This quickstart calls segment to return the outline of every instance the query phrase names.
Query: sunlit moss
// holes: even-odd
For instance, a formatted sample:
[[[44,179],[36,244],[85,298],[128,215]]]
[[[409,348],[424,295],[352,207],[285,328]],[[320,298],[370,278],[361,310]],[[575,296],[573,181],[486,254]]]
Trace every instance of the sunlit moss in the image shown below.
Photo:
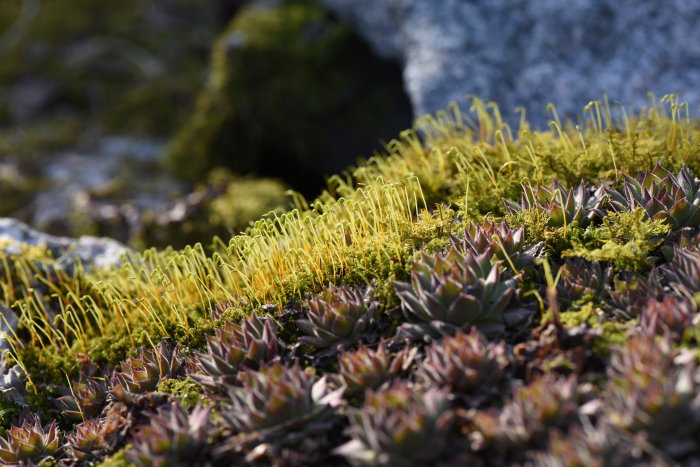
[[[662,243],[663,236],[671,229],[664,220],[650,220],[640,207],[636,210],[629,212],[611,213],[604,219],[602,225],[595,230],[589,237],[594,239],[587,244],[575,240],[572,248],[562,252],[562,256],[581,257],[591,261],[608,261],[621,268],[636,270],[650,267],[654,262],[648,257],[652,251]]]
[[[455,111],[422,121],[423,142],[411,131],[387,146],[387,154],[370,159],[346,178],[331,178],[329,191],[311,203],[296,195],[294,210],[260,219],[244,233],[225,241],[217,240],[214,254],[210,254],[199,244],[179,250],[148,251],[134,255],[120,268],[79,274],[80,282],[67,278],[43,277],[53,286],[50,299],[29,292],[42,270],[34,271],[16,284],[15,300],[11,304],[20,316],[22,341],[44,357],[85,353],[109,361],[108,353],[123,355],[167,335],[201,347],[204,333],[209,332],[207,311],[226,301],[247,312],[273,303],[279,311],[291,301],[300,301],[330,283],[373,284],[383,305],[396,306],[390,281],[407,279],[414,256],[423,248],[442,249],[462,222],[488,214],[497,219],[493,198],[503,192],[517,200],[521,179],[544,184],[554,177],[563,180],[582,178],[600,182],[603,174],[614,178],[648,165],[640,157],[640,148],[665,153],[669,168],[685,163],[697,170],[698,122],[681,119],[666,107],[657,105],[619,122],[614,159],[610,153],[610,133],[603,124],[589,116],[578,130],[555,123],[548,132],[521,131],[516,139],[499,119],[494,109],[477,102],[473,105],[481,126],[471,127],[465,115]],[[663,225],[638,218],[637,213],[609,215],[599,226],[584,230],[570,224],[565,230],[546,227],[547,220],[536,216],[508,217],[512,227],[525,226],[527,242],[545,241],[549,256],[556,260],[562,252],[580,245],[593,252],[607,242],[629,249],[628,242],[642,242],[644,258],[665,230]],[[613,322],[600,323],[612,341],[625,333]],[[630,258],[621,261],[618,266],[635,266]],[[47,317],[60,310],[58,321]],[[559,160],[563,169],[546,161]],[[24,355],[17,341],[20,362]]]

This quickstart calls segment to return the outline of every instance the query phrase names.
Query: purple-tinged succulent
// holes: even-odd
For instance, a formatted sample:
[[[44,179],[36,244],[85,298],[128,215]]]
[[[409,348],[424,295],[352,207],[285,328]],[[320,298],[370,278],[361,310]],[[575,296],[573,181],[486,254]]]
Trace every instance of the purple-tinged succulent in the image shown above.
[[[674,232],[668,233],[665,237],[663,243],[660,248],[663,255],[667,262],[672,262],[674,259],[676,249],[687,250],[697,252],[700,250],[700,234],[697,234],[695,228],[686,227]]]
[[[559,279],[556,286],[558,300],[566,307],[570,306],[577,301],[586,298],[599,299],[604,296],[607,287],[609,287],[613,277],[611,266],[604,267],[598,262],[591,262],[578,258],[572,260],[568,260],[560,267]]]
[[[74,460],[88,465],[104,457],[109,448],[103,432],[105,422],[104,419],[93,418],[75,426],[75,433],[66,436],[68,450]]]
[[[511,214],[515,214],[528,210],[536,210],[544,212],[549,216],[548,225],[552,227],[562,227],[577,222],[580,228],[585,228],[593,222],[605,216],[602,208],[607,196],[601,188],[594,190],[582,181],[577,187],[566,190],[555,178],[549,188],[538,185],[534,187],[528,183],[523,184],[523,191],[520,203],[504,200],[506,210]]]
[[[335,452],[344,456],[352,465],[373,466],[402,466],[433,465],[443,454],[448,445],[447,438],[453,419],[453,414],[449,407],[447,392],[433,387],[422,394],[406,382],[397,382],[389,387],[376,392],[369,392],[366,396],[364,406],[350,415],[351,423],[348,433],[352,440],[336,449]]]
[[[614,285],[606,284],[606,293],[607,297],[605,310],[617,317],[626,321],[632,319],[639,318],[643,310],[649,301],[659,299],[663,296],[664,290],[660,276],[660,270],[656,267],[644,275],[634,272],[624,272],[614,279]]]
[[[426,349],[426,357],[420,366],[418,372],[418,378],[428,386],[441,387],[447,387],[453,392],[470,395],[476,393],[488,394],[498,390],[509,362],[504,341],[497,344],[487,342],[483,336],[474,327],[469,334],[458,330],[453,337],[444,337],[441,342],[436,342]]]
[[[612,188],[604,188],[610,199],[610,205],[614,211],[626,211],[641,207],[652,220],[661,219],[665,220],[673,231],[688,227],[694,228],[700,226],[700,185],[688,168],[684,166],[676,176],[663,167],[660,161],[653,170],[639,175],[636,179],[626,175],[622,193]]]
[[[406,348],[392,358],[385,345],[382,341],[375,350],[365,346],[360,346],[355,352],[342,352],[338,357],[340,381],[346,389],[345,394],[351,395],[361,393],[368,389],[376,389],[386,382],[396,377],[402,372],[407,370],[408,366],[412,364],[414,352]]]
[[[673,288],[679,293],[684,293],[692,296],[700,292],[700,251],[696,250],[676,249],[674,251],[674,257],[672,262],[664,266],[663,270],[670,281]]]
[[[99,416],[107,400],[107,389],[103,380],[82,376],[79,381],[74,381],[69,389],[64,391],[65,394],[55,400],[55,404],[62,414],[74,420],[86,420]]]
[[[308,300],[309,309],[306,319],[298,320],[297,324],[304,334],[299,340],[317,349],[332,348],[340,348],[353,344],[367,335],[376,316],[378,303],[374,299],[370,288],[364,294],[359,288],[351,289],[345,286],[337,287],[330,285],[321,295],[315,296]]]
[[[674,366],[674,359],[676,355],[672,348],[670,339],[666,338],[658,340],[653,335],[636,335],[628,339],[624,347],[620,348],[612,355],[609,368],[611,376],[633,385],[645,385],[650,382],[662,379],[663,375],[673,370]]]
[[[176,402],[167,408],[161,408],[149,418],[149,424],[140,428],[133,438],[132,446],[126,453],[126,457],[139,467],[193,465],[206,465],[205,461],[209,447],[209,439],[212,426],[210,419],[211,408],[205,408],[199,405],[195,406],[191,414]]]
[[[676,461],[681,461],[691,454],[697,456],[700,452],[699,438],[700,430],[700,383],[694,355],[688,351],[678,354],[673,351],[667,339],[659,341],[652,336],[638,336],[628,340],[627,345],[614,355],[611,364],[611,377],[603,397],[607,418],[611,425],[634,436],[638,441],[651,444]]]
[[[580,398],[577,388],[577,380],[572,376],[565,378],[557,377],[549,373],[526,386],[517,389],[513,399],[504,406],[500,413],[478,412],[474,418],[478,435],[473,437],[474,447],[478,449],[485,445],[506,449],[527,446],[543,446],[549,434],[555,429],[567,429],[577,422],[579,415],[579,406]]]
[[[29,413],[18,425],[12,425],[7,432],[5,437],[0,437],[0,460],[5,465],[34,465],[44,460],[55,458],[60,452],[62,447],[60,430],[58,429],[55,421],[46,427],[42,426],[38,416]]]
[[[685,296],[665,295],[662,301],[653,300],[649,302],[642,312],[641,319],[642,328],[652,335],[669,335],[677,340],[682,338],[686,329],[694,325],[698,320],[698,311],[696,303]]]
[[[431,256],[423,254],[421,262],[414,262],[410,283],[400,282],[393,283],[405,313],[419,322],[400,325],[398,335],[420,340],[426,336],[452,335],[459,329],[466,330],[474,326],[489,338],[502,334],[508,326],[513,326],[524,322],[533,312],[520,305],[517,299],[518,290],[517,285],[518,277],[506,277],[506,273],[499,262],[492,264],[491,259],[492,253],[490,249],[479,255],[468,252],[463,254],[453,247],[448,253]]]
[[[533,457],[534,465],[545,467],[561,467],[565,466],[578,467],[598,467],[609,466],[613,467],[655,465],[664,465],[661,458],[645,455],[632,440],[619,434],[616,430],[603,422],[596,426],[574,427],[566,433],[559,431],[555,431],[551,434],[548,449],[537,453]]]
[[[141,349],[138,359],[131,356],[127,361],[121,363],[121,372],[115,372],[113,378],[114,386],[119,385],[127,391],[134,393],[141,393],[155,391],[159,383],[168,378],[176,378],[185,374],[185,361],[176,345],[172,345],[161,341],[155,349]]]
[[[221,414],[232,428],[243,435],[240,439],[281,445],[291,445],[311,435],[327,430],[330,425],[329,419],[333,412],[333,408],[342,402],[341,396],[344,389],[332,391],[328,389],[325,376],[319,380],[296,365],[290,369],[278,362],[263,367],[258,371],[246,369],[238,374],[242,387],[230,387],[228,393],[233,405]]]
[[[502,260],[507,264],[512,263],[517,270],[532,265],[541,254],[543,246],[541,242],[526,248],[524,241],[524,227],[514,230],[504,221],[499,225],[486,219],[481,226],[471,223],[465,231],[464,240],[452,237],[453,244],[463,253],[470,251],[477,255],[481,254],[490,248],[496,258]]]
[[[212,390],[217,390],[224,384],[234,384],[236,375],[241,368],[258,368],[260,364],[272,361],[280,357],[282,346],[277,337],[277,325],[270,319],[262,320],[253,314],[251,317],[244,319],[240,325],[232,322],[226,322],[222,328],[217,329],[214,336],[207,336],[207,351],[195,353],[204,375],[195,374],[191,377],[204,386]]]

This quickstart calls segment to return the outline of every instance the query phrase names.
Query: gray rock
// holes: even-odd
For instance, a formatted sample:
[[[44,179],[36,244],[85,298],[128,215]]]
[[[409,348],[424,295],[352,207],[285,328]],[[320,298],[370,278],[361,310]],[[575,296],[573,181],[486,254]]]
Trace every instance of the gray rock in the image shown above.
[[[0,400],[8,400],[20,405],[25,405],[24,397],[26,380],[24,373],[20,366],[16,364],[10,368],[7,362],[6,356],[12,349],[8,337],[13,338],[18,324],[18,319],[14,311],[0,303]]]
[[[131,204],[137,212],[150,211],[158,212],[162,205],[170,202],[173,194],[184,191],[184,185],[159,167],[159,156],[163,144],[156,141],[135,139],[123,137],[104,138],[95,152],[67,152],[54,155],[42,168],[42,177],[48,187],[36,195],[28,207],[31,214],[28,219],[31,225],[55,235],[69,235],[81,227],[88,226],[104,218],[108,225],[116,225],[121,222],[113,217],[128,217],[129,212],[115,212],[115,199],[122,205]],[[129,234],[122,234],[121,229],[116,227],[105,233],[125,240],[129,239]],[[139,223],[139,219],[133,220],[127,219],[130,225]]]
[[[7,337],[13,338],[13,336],[17,328],[18,323],[18,319],[14,311],[2,304],[0,304],[0,352],[11,348],[10,342],[8,341]]]
[[[0,218],[0,252],[11,254],[21,254],[25,245],[32,246],[43,246],[47,248],[60,266],[70,268],[76,259],[79,259],[87,270],[95,268],[106,268],[119,265],[121,256],[130,251],[127,247],[115,240],[99,237],[85,236],[75,239],[50,235],[40,232],[15,219],[7,218]]]
[[[590,100],[599,100],[604,92],[614,101],[637,108],[645,104],[647,93],[652,92],[659,96],[674,92],[691,104],[691,109],[697,109],[700,98],[700,2],[693,0],[377,0],[322,0],[327,7],[349,24],[382,56],[400,61],[403,66],[404,82],[416,116],[445,108],[450,101],[464,102],[464,96],[469,94],[498,103],[505,118],[511,122],[518,122],[513,110],[519,106],[527,107],[529,120],[541,128],[549,118],[545,110],[548,103],[555,103],[560,116],[579,114]]]
[[[26,376],[20,366],[16,364],[10,368],[6,361],[6,350],[0,354],[0,400],[10,401],[21,406],[27,406],[26,401],[24,396],[26,395]]]

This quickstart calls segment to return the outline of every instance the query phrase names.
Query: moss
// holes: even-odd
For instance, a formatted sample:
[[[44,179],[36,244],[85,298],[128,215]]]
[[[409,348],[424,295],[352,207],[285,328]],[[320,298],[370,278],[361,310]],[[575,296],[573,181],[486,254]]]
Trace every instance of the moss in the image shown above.
[[[131,445],[129,444],[106,460],[97,464],[97,467],[135,467],[135,464],[129,461],[126,456],[126,452],[131,448]]]
[[[4,437],[7,431],[10,427],[12,423],[16,416],[20,413],[21,407],[14,403],[0,398],[0,437]]]
[[[647,269],[653,264],[654,259],[648,256],[663,242],[663,237],[671,228],[662,220],[650,220],[640,207],[634,211],[630,212],[609,213],[604,219],[601,226],[596,228],[588,237],[592,239],[585,243],[579,238],[572,239],[573,248],[563,251],[561,256],[581,257],[591,261],[609,261],[620,269],[641,270]]]
[[[170,143],[167,156],[168,165],[185,178],[195,179],[214,166],[226,166],[240,173],[254,173],[281,177],[298,187],[319,187],[323,176],[342,169],[381,138],[398,132],[409,112],[401,88],[398,70],[373,58],[366,47],[348,28],[330,18],[316,1],[287,0],[274,7],[251,6],[240,12],[213,46],[209,82],[199,95],[194,113]],[[373,79],[366,75],[366,69],[372,69]],[[381,77],[389,74],[396,82]],[[386,125],[398,119],[399,125]]]
[[[220,226],[232,236],[246,229],[251,223],[264,215],[273,212],[281,213],[290,205],[287,194],[287,188],[277,180],[261,178],[238,177],[224,171],[216,171],[210,175],[210,187],[223,186],[225,190],[223,195],[213,200],[209,205],[207,223],[213,228]]]
[[[564,326],[571,327],[586,325],[594,327],[599,325],[598,315],[602,312],[591,303],[587,303],[577,309],[567,311],[560,313],[560,318],[561,322]]]
[[[61,395],[56,384],[43,384],[39,387],[34,386],[31,382],[28,382],[26,386],[26,394],[25,399],[30,410],[37,415],[43,420],[49,420],[54,418],[55,407],[52,402],[57,397]],[[31,373],[33,377],[35,373]]]
[[[407,243],[410,247],[419,248],[429,254],[443,249],[449,245],[450,241],[450,234],[462,234],[463,226],[460,222],[455,222],[455,210],[444,204],[437,204],[433,210],[425,210],[421,211],[415,220],[408,225],[406,229],[407,233],[406,238]]]
[[[192,194],[188,195],[187,199],[200,198],[201,202],[195,203],[191,209],[186,209],[187,213],[182,220],[174,219],[164,227],[152,214],[145,216],[143,231],[133,237],[129,242],[134,247],[139,248],[157,246],[178,248],[204,241],[209,242],[213,237],[229,238],[246,230],[252,223],[265,215],[273,216],[289,209],[292,205],[290,193],[287,186],[275,179],[236,175],[223,168],[216,168],[208,174],[205,181],[197,185]]]
[[[570,310],[560,313],[560,319],[563,325],[567,327],[581,326],[585,325],[600,331],[600,337],[594,340],[592,351],[600,356],[605,357],[609,356],[611,349],[617,346],[623,346],[629,338],[629,331],[637,325],[637,319],[622,323],[605,320],[601,309],[597,307],[592,303],[585,303],[579,308],[574,310]],[[542,320],[547,319],[545,315]]]
[[[637,324],[637,320],[632,320],[623,324],[609,321],[604,322],[600,325],[600,329],[602,332],[602,338],[597,340],[594,344],[594,351],[600,355],[606,356],[610,354],[612,348],[624,346],[627,342],[629,338],[630,327],[632,328]]]
[[[202,387],[189,377],[181,381],[174,379],[167,379],[161,382],[156,390],[170,395],[178,399],[184,407],[188,408],[194,406],[199,403],[206,405],[209,403],[207,399],[203,397],[204,393]]]
[[[69,378],[76,376],[79,366],[75,358],[56,354],[55,349],[51,350],[38,348],[34,346],[27,346],[26,348],[19,350],[17,358],[22,364],[27,373],[31,376],[31,381],[27,383],[27,389],[32,400],[36,401],[36,405],[41,406],[46,394],[45,390],[41,388],[46,384],[51,386],[64,385],[66,381],[66,374]]]

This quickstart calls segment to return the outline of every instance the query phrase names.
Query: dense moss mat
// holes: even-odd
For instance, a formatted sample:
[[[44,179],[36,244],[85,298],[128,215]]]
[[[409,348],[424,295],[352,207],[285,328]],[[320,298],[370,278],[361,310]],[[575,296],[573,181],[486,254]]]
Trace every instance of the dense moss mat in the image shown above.
[[[213,166],[228,167],[239,173],[253,173],[281,178],[298,189],[315,194],[324,176],[340,171],[380,139],[391,137],[410,123],[405,117],[410,114],[409,102],[403,93],[399,68],[374,57],[366,46],[347,27],[332,19],[316,1],[286,0],[273,7],[254,5],[240,11],[213,45],[208,86],[199,94],[195,112],[170,143],[167,158],[170,167],[185,178],[196,179]]]
[[[420,307],[435,308],[435,298],[427,299],[416,290],[434,285],[437,299],[452,299],[450,283],[441,288],[435,285],[446,279],[464,281],[478,273],[461,273],[459,257],[488,276],[468,290],[496,290],[483,284],[506,278],[498,284],[514,300],[509,320],[474,325],[489,336],[505,339],[499,351],[479,336],[470,338],[471,345],[488,346],[493,356],[507,351],[510,356],[509,377],[515,382],[504,392],[450,403],[461,408],[488,408],[463,414],[457,432],[478,434],[469,438],[470,454],[507,462],[542,454],[558,438],[549,431],[578,426],[571,414],[593,399],[612,400],[610,410],[623,411],[637,385],[637,358],[647,362],[646,351],[663,360],[653,360],[649,371],[663,371],[663,364],[674,367],[668,378],[692,369],[697,358],[698,187],[692,174],[700,174],[700,122],[688,118],[687,107],[670,95],[633,114],[606,101],[590,103],[577,123],[558,121],[555,111],[549,131],[532,131],[524,119],[517,130],[503,124],[498,107],[475,100],[465,113],[456,107],[421,120],[387,145],[383,153],[331,178],[326,191],[312,202],[294,195],[295,209],[271,213],[232,239],[214,239],[214,253],[208,253],[201,244],[179,249],[151,250],[125,258],[123,266],[116,269],[86,272],[77,267],[74,275],[51,267],[45,258],[8,258],[3,263],[3,302],[19,315],[20,328],[9,338],[13,358],[28,374],[31,407],[49,417],[49,406],[67,380],[85,371],[86,360],[107,372],[121,362],[121,377],[138,374],[140,361],[158,369],[162,378],[140,380],[187,404],[210,398],[217,411],[219,396],[202,396],[193,381],[207,388],[193,350],[213,351],[206,338],[251,314],[273,317],[285,350],[275,363],[241,384],[260,389],[279,380],[286,389],[323,373],[335,382],[341,370],[334,357],[340,348],[323,347],[334,336],[327,328],[309,338],[309,328],[336,325],[299,319],[310,314],[309,294],[320,294],[329,283],[372,288],[376,300],[368,310],[362,297],[344,308],[371,315],[372,330],[363,325],[365,335],[392,339],[409,363],[391,370],[397,374],[404,370],[412,383],[434,378],[428,372],[413,372],[410,362],[419,353],[418,367],[435,358],[423,345],[452,328],[438,319],[419,321]],[[397,397],[419,410],[428,393],[420,394],[402,383],[365,399],[365,416],[398,409],[392,405]],[[668,451],[663,430],[623,424],[624,420],[600,417],[624,432],[661,436],[651,440],[663,453],[646,451],[638,459],[684,459],[688,451]],[[151,391],[137,396],[116,392],[121,405],[142,413],[166,395]],[[643,206],[627,201],[639,190],[630,176],[647,171],[645,179],[638,179],[657,198]],[[177,342],[184,355],[178,364],[164,343],[156,351],[170,355],[163,361],[152,350],[140,350],[138,360],[123,360],[139,350],[156,348],[157,342]],[[327,442],[336,447],[348,422],[341,410]],[[516,240],[488,229],[523,227]],[[666,342],[650,350],[659,329],[667,331]],[[137,436],[120,440],[115,449],[132,440],[144,449],[145,441]],[[446,273],[419,279],[426,269],[443,268]],[[248,332],[264,340],[262,331],[246,320]],[[521,249],[520,264],[507,255],[508,248]],[[229,396],[244,401],[246,390],[231,389]],[[491,252],[475,261],[469,248]],[[679,386],[665,386],[660,394],[672,394]],[[350,414],[362,400],[348,399]],[[653,305],[661,318],[642,311]],[[698,408],[689,398],[673,399]],[[684,350],[683,358],[672,363],[675,353]],[[549,394],[547,387],[570,388]],[[464,299],[471,314],[474,299]],[[502,252],[507,260],[491,263]],[[248,437],[236,438],[247,449]]]

